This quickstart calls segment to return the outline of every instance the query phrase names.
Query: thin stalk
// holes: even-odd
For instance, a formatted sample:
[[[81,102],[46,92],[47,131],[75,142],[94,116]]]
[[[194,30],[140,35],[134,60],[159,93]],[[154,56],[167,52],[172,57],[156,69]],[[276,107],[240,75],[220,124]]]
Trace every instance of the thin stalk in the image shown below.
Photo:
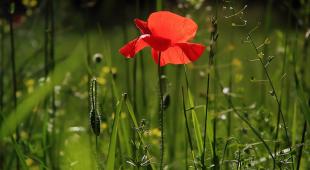
[[[216,129],[217,124],[217,120],[216,116],[213,120],[213,161],[214,169],[218,169],[219,168],[218,165],[218,161],[216,151],[216,131],[217,127]]]
[[[265,34],[265,38],[267,38],[270,34],[270,26],[272,21],[272,17],[269,16],[272,16],[273,2],[273,0],[268,0],[266,8],[264,23],[265,23],[264,28]],[[264,95],[266,91],[266,87],[264,86],[259,86],[261,87],[260,94],[260,102],[263,106],[265,104],[265,100],[266,96]],[[264,46],[264,53],[267,55],[269,51],[268,46]],[[264,79],[265,79],[264,71],[262,70],[261,74],[261,78]],[[263,61],[266,61],[266,57],[264,55]]]
[[[247,125],[256,136],[263,144],[268,153],[272,159],[273,161],[273,169],[275,169],[276,164],[276,160],[271,150],[260,134],[251,124],[248,120],[241,115],[241,114],[236,108],[232,102],[230,103],[233,111],[237,116],[240,119],[245,123],[247,124]],[[220,86],[222,92],[224,88],[224,87],[219,80],[218,82]],[[229,103],[229,98],[226,94],[225,97],[225,98],[228,103]],[[219,75],[216,76],[219,77]]]
[[[51,21],[51,28],[50,37],[51,35],[50,44],[50,51],[51,63],[51,67],[53,71],[55,67],[55,25],[54,8],[54,0],[50,0],[50,11],[51,17],[50,15]],[[55,118],[56,111],[55,98],[55,91],[53,87],[52,94],[52,114]]]
[[[100,169],[99,156],[99,150],[98,137],[99,136],[95,135],[95,152],[97,168],[98,169],[100,170],[101,168]]]
[[[172,162],[173,161],[175,160],[176,146],[177,148],[176,141],[174,140],[170,140],[169,143],[169,154]],[[177,133],[174,133],[178,130],[179,126],[179,121],[173,121],[170,123],[167,124],[172,126],[170,126],[171,129],[170,134],[173,139],[176,139],[177,135]],[[175,100],[172,110],[173,110],[172,115],[171,113],[169,119],[172,120],[178,116],[178,112],[179,100]],[[176,68],[175,77],[176,77],[175,82],[180,82],[181,76],[181,71],[182,67],[181,66],[177,66]],[[176,86],[174,90],[174,95],[172,96],[178,96],[180,91],[180,86]]]
[[[206,109],[204,121],[204,132],[203,145],[203,149],[201,157],[201,163],[203,167],[203,169],[206,169],[205,162],[205,153],[206,143],[206,139],[207,133],[206,135],[207,126],[207,122],[209,102],[209,96],[210,80],[210,73],[208,73],[207,78],[207,88],[206,103]]]
[[[14,32],[13,23],[13,17],[14,11],[11,11],[10,16],[9,24],[10,30],[10,37],[11,53],[10,57],[11,61],[12,77],[13,91],[13,99],[14,109],[16,109],[17,105],[17,95],[16,97],[17,88],[16,67],[15,50]],[[16,133],[17,137],[16,139],[18,142],[19,138],[19,131],[17,126]],[[12,4],[10,5],[15,5],[13,4]]]
[[[45,81],[47,81],[47,79],[49,72],[49,30],[49,4],[47,0],[45,3],[45,7],[44,26],[44,73]],[[42,133],[43,138],[42,142],[43,154],[43,161],[46,166],[47,164],[47,143],[48,139],[47,130],[48,118],[48,114],[46,111],[46,113],[44,116],[44,127]],[[45,99],[44,106],[45,108],[46,106],[46,101]]]
[[[137,85],[137,60],[135,57],[133,65],[133,83],[132,90],[132,94],[133,108],[138,120],[139,120],[139,115],[137,111],[137,97],[136,93]]]
[[[184,91],[182,86],[182,92],[183,110],[185,121],[187,134],[188,140],[190,147],[191,152],[194,163],[195,170],[196,169],[197,169],[195,161],[195,156],[193,147],[191,135],[190,133],[188,121],[186,111],[185,100],[184,95]],[[187,148],[186,146],[186,150],[187,152]],[[187,159],[187,156],[186,157]]]
[[[268,71],[264,64],[264,63],[261,57],[258,57],[259,60],[262,66],[269,83],[270,86],[272,90],[272,92],[276,100],[278,108],[278,110],[280,114],[284,125],[285,135],[286,135],[287,145],[288,145],[290,150],[292,150],[291,147],[291,145],[290,138],[289,138],[286,124],[283,113],[282,111],[280,102],[276,91]],[[248,36],[252,45],[256,52],[257,56],[259,55],[258,49],[257,49],[256,45],[255,45],[251,35],[252,34],[248,34]]]
[[[164,107],[163,99],[163,95],[162,78],[162,72],[160,64],[161,58],[161,52],[159,52],[158,57],[158,80],[159,84],[160,98],[160,110],[159,121],[161,133],[160,148],[160,170],[163,170],[163,166],[164,150],[164,110],[163,105]]]
[[[241,154],[240,155],[241,152],[239,148],[238,153],[237,166],[237,168],[235,169],[239,170],[239,168],[241,165],[241,160],[240,162]]]
[[[130,79],[131,81],[130,74],[130,62],[126,62],[125,64],[126,76],[126,90],[128,94],[128,96],[132,96],[131,93],[131,84]],[[123,43],[124,44],[126,44],[128,42],[128,38],[127,25],[125,22],[123,22],[122,27]],[[126,0],[122,0],[122,3],[124,7],[124,10],[122,10],[122,19],[125,21],[127,19],[126,10]]]
[[[305,119],[302,133],[302,136],[301,145],[298,151],[297,160],[297,168],[295,169],[299,170],[300,166],[300,164],[302,156],[303,147],[305,144],[305,139],[307,128],[307,122]]]
[[[55,25],[54,6],[54,0],[49,0],[50,16],[50,50],[50,60],[51,70],[53,73],[55,66]],[[56,124],[56,98],[54,86],[54,82],[52,82],[51,81],[53,89],[52,87],[51,102],[52,112],[51,116],[52,116],[52,139],[53,140],[51,145],[53,149],[53,154],[51,155],[55,156],[56,161],[53,157],[52,159],[56,162],[51,163],[53,164],[53,168],[56,168],[57,166],[58,159],[57,152],[58,154],[55,142],[56,136],[55,128]]]
[[[163,0],[156,0],[156,11],[159,11],[163,9]]]
[[[146,89],[146,85],[145,70],[144,63],[143,54],[141,50],[140,55],[141,53],[140,62],[141,76],[142,82],[141,80],[142,94],[143,110],[144,113],[145,111],[146,106],[147,108],[147,102]]]
[[[281,91],[278,109],[277,117],[276,132],[275,137],[274,141],[275,140],[274,154],[276,157],[276,155],[279,145],[278,141],[277,143],[279,130],[280,118],[281,114],[280,113],[280,108],[282,107],[284,92],[283,94],[284,88],[284,84],[285,79],[281,81]],[[285,73],[286,63],[287,55],[288,37],[288,32],[289,32],[288,28],[287,28],[285,34],[285,41],[284,54],[283,58],[282,71],[281,75],[284,75]],[[290,26],[290,22],[291,18],[290,12],[288,12],[287,19],[287,27],[289,27]],[[291,165],[293,165],[292,167],[294,170],[294,164]],[[290,103],[287,103],[287,107],[288,105]]]
[[[206,169],[205,162],[206,141],[206,136],[207,136],[206,132],[207,128],[207,121],[209,104],[209,100],[210,82],[210,71],[209,69],[207,76],[207,84],[206,101],[206,105],[205,103],[206,109],[204,121],[204,130],[203,145],[203,149],[201,157],[201,162],[203,170],[204,169]],[[217,23],[216,18],[212,18],[212,22],[213,30],[211,33],[211,42],[209,56],[209,60],[208,65],[210,70],[211,69],[213,65],[214,60],[215,52],[214,50],[217,37],[218,36],[217,31]]]
[[[231,135],[232,121],[232,119],[231,112],[228,112],[227,115],[227,137],[228,139]],[[229,80],[229,91],[232,91],[232,64],[230,64],[229,67],[229,73],[230,71]],[[228,97],[228,107],[231,108],[232,102],[232,98],[230,94]],[[226,152],[229,158],[230,152],[230,151],[227,147],[227,152]],[[226,164],[225,169],[228,169],[228,164]],[[223,156],[222,160],[224,160],[225,156],[225,154],[223,154]],[[232,60],[231,61],[232,63]]]
[[[9,21],[10,34],[10,38],[11,54],[10,56],[12,73],[13,95],[13,103],[14,111],[16,111],[17,105],[17,95],[16,97],[17,89],[16,66],[15,53],[15,49],[14,34],[13,21],[13,17],[15,5],[13,2],[9,5],[11,5]],[[16,131],[16,137],[15,142],[13,138],[13,142],[19,143],[20,137],[19,131],[19,127],[17,124]],[[20,168],[20,164],[18,155],[17,154],[16,165],[16,169],[19,170]]]
[[[46,1],[45,5],[45,9],[44,26],[44,68],[45,78],[47,78],[49,69],[49,64],[48,66],[49,60],[49,55],[48,51],[49,47],[49,30],[50,32],[49,27],[49,5]]]
[[[188,163],[188,148],[187,150],[188,146],[188,141],[186,139],[187,139],[187,135],[185,134],[185,149],[186,147],[185,152],[185,169],[188,170],[188,165],[187,167]]]
[[[4,90],[3,92],[4,86],[4,65],[5,67],[4,60],[4,29],[3,22],[0,26],[0,115],[2,115],[2,111],[4,106],[3,95],[4,97]],[[0,121],[2,118],[3,117],[0,117]]]

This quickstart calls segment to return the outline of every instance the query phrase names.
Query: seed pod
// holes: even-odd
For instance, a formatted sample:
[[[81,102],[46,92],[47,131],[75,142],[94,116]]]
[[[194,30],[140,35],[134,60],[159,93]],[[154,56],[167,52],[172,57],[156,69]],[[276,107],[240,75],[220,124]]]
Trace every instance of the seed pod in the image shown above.
[[[90,109],[89,116],[90,114],[89,120],[90,118],[90,124],[93,131],[96,136],[99,136],[100,134],[100,123],[101,123],[99,111],[98,113],[97,108],[97,84],[96,79],[92,79],[90,83],[89,99]]]
[[[100,135],[100,124],[101,122],[99,114],[98,115],[94,109],[93,108],[90,112],[90,121],[91,127],[95,135],[98,136]]]

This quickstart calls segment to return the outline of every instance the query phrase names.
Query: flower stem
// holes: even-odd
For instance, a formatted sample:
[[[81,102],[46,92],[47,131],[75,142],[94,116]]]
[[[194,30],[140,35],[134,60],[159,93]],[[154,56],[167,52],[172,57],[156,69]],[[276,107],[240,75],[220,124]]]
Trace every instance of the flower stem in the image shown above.
[[[164,150],[164,119],[163,96],[162,78],[162,70],[160,65],[161,57],[161,52],[159,52],[158,57],[158,80],[159,84],[160,98],[160,109],[159,121],[161,133],[160,148],[160,170],[164,169],[163,168],[163,164]]]

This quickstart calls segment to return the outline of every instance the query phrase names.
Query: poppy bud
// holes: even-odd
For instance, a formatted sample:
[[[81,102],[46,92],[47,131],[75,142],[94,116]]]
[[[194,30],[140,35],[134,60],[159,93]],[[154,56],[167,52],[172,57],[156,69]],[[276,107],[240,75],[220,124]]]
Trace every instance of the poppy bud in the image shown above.
[[[100,134],[100,123],[101,125],[100,115],[97,111],[96,109],[97,107],[97,83],[95,78],[91,80],[90,85],[89,97],[90,111],[89,116],[90,114],[90,124],[93,131],[96,136],[99,136]]]
[[[169,107],[170,103],[170,96],[171,95],[167,94],[163,96],[163,103],[162,101],[163,105],[163,109],[165,110]]]
[[[95,135],[98,136],[100,135],[100,118],[99,113],[98,115],[94,109],[93,108],[90,112],[90,119],[91,127]]]

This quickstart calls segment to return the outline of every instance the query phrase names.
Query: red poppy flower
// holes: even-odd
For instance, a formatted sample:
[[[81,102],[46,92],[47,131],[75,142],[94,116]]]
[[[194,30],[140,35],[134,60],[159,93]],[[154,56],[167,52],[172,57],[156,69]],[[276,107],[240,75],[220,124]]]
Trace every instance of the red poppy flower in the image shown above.
[[[198,27],[196,23],[192,20],[175,14],[167,11],[159,11],[151,14],[146,22],[139,19],[134,20],[137,27],[140,31],[142,35],[123,46],[119,51],[123,55],[127,58],[133,58],[135,55],[137,53],[144,48],[150,46],[152,49],[152,54],[154,61],[158,64],[159,53],[161,53],[160,62],[160,66],[163,66],[167,64],[186,64],[196,60],[201,56],[205,49],[204,45],[193,43],[187,42],[192,39],[195,35]]]

